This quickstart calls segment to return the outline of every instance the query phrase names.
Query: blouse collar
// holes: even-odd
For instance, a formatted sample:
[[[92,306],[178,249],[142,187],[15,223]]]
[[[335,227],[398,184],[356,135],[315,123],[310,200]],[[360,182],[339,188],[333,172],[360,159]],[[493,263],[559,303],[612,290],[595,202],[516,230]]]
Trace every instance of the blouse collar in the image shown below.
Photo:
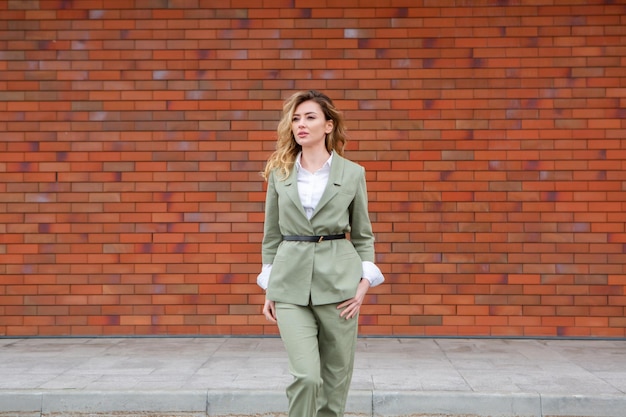
[[[319,169],[323,169],[325,168],[329,169],[332,163],[332,159],[334,154],[334,151],[332,151],[329,157],[322,167]],[[302,152],[299,152],[296,159],[295,164],[298,171],[302,168],[301,162],[301,158]]]

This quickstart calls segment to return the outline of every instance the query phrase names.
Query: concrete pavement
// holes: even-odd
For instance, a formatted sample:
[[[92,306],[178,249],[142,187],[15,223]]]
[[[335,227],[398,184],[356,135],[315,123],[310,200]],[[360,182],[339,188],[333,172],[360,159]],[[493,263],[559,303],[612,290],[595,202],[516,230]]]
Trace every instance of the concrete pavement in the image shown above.
[[[284,416],[287,405],[284,390],[291,379],[282,342],[277,338],[217,338],[68,338],[0,339],[0,416],[38,417],[93,416]],[[346,416],[388,416],[595,417],[626,417],[626,340],[402,338],[359,338],[353,381]]]

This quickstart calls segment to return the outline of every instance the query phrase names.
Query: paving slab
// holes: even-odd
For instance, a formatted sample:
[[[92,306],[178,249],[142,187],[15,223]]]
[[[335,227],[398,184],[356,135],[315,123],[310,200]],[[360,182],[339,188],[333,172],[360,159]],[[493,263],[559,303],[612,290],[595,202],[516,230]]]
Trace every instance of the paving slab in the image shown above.
[[[0,417],[130,416],[187,417],[258,416],[286,416],[287,402],[284,390],[290,382],[286,353],[278,337],[140,337],[134,338],[0,338]],[[347,417],[435,416],[492,417],[626,417],[626,340],[601,340],[458,338],[383,338],[363,337],[358,340],[353,381],[347,407]]]

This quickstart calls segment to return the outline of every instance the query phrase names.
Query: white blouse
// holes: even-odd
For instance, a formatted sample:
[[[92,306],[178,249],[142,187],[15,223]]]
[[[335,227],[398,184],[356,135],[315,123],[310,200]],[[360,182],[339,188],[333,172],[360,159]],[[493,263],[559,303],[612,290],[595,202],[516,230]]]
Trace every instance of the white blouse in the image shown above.
[[[333,153],[320,169],[312,173],[303,168],[301,164],[301,154],[298,155],[295,164],[297,171],[297,180],[299,196],[308,219],[312,217],[315,209],[321,198],[329,179]],[[368,280],[372,287],[376,286],[384,282],[384,276],[378,267],[373,263],[369,261],[362,261],[363,270],[362,277]],[[257,283],[262,289],[267,290],[272,264],[264,264],[261,272],[257,277]]]

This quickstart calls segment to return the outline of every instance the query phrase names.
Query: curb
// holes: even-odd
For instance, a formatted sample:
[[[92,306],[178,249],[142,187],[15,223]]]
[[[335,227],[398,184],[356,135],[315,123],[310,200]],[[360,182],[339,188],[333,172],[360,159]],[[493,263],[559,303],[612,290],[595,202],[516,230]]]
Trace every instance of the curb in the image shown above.
[[[172,417],[282,416],[286,416],[287,402],[284,391],[264,390],[218,391],[214,390],[172,391],[88,391],[42,390],[38,391],[0,391],[0,416],[6,417],[99,416],[127,417],[131,416]],[[589,396],[530,393],[479,393],[464,391],[380,391],[352,390],[349,396],[346,416],[395,417],[417,416],[422,417],[548,417],[623,417],[626,409],[626,396],[608,395]]]

